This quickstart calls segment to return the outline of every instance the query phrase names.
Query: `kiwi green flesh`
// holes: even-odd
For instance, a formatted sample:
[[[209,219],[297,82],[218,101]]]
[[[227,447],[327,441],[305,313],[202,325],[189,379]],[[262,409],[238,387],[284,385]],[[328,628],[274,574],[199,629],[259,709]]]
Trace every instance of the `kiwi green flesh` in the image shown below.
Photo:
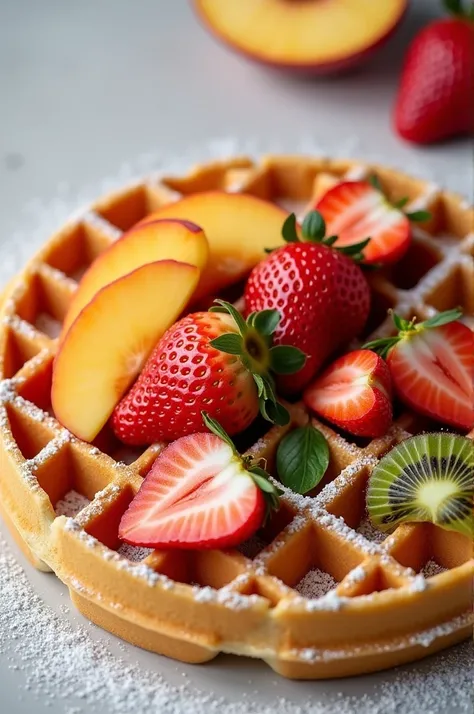
[[[370,477],[367,494],[367,509],[372,523],[381,530],[390,531],[402,523],[413,522],[430,522],[447,530],[451,530],[474,537],[474,443],[470,438],[443,432],[418,435],[407,439],[395,447],[378,462]]]

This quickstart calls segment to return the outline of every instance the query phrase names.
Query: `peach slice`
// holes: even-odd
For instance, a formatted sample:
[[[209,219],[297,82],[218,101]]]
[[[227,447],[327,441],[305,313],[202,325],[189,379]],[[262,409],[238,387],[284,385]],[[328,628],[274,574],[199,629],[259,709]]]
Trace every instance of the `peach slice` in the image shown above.
[[[351,67],[365,58],[391,35],[400,22],[407,8],[407,0],[258,0],[195,0],[196,10],[206,26],[220,39],[238,51],[257,61],[284,68],[323,74]]]
[[[244,278],[257,263],[266,257],[265,248],[276,248],[284,243],[281,234],[282,225],[288,214],[285,210],[269,202],[247,194],[236,194],[219,191],[210,191],[189,195],[152,213],[136,225],[141,226],[159,218],[175,218],[194,222],[202,227],[207,238],[210,251],[208,263],[202,272],[201,280],[195,296],[198,300],[204,295],[216,292],[223,288]]]
[[[176,321],[192,295],[199,280],[200,270],[195,266],[170,260],[164,260],[143,266],[102,288],[84,308],[73,323],[60,346],[53,365],[52,400],[53,410],[59,422],[77,437],[89,442],[93,441],[107,421],[116,405],[138,375],[151,351],[164,332]]]
[[[167,219],[150,222],[140,227],[130,230],[114,243],[93,262],[82,278],[66,315],[61,332],[61,341],[78,315],[100,289],[121,277],[146,264],[163,260],[174,260],[203,268],[207,262],[209,250],[207,240],[201,228],[190,221]]]

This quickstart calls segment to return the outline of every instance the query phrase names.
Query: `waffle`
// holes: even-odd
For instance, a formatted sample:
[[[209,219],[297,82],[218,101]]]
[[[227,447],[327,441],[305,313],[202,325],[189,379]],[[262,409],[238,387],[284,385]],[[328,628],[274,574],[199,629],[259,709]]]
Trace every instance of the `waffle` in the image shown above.
[[[374,302],[364,340],[389,334],[393,330],[386,310],[392,306],[401,316],[424,318],[461,304],[466,313],[474,313],[474,211],[457,196],[393,170],[359,163],[292,156],[267,156],[256,162],[246,157],[196,167],[187,175],[154,177],[102,199],[55,234],[5,290],[1,307],[0,420],[0,507],[4,519],[32,564],[41,570],[54,572],[68,587],[73,604],[91,621],[135,645],[185,662],[204,663],[222,652],[264,659],[278,674],[295,679],[331,678],[371,672],[421,658],[471,636],[473,621],[473,550],[470,538],[424,523],[403,525],[387,536],[371,527],[365,508],[366,482],[378,459],[403,438],[440,426],[397,405],[394,425],[383,439],[351,441],[311,417],[301,404],[288,404],[292,420],[286,428],[257,425],[241,437],[240,449],[265,460],[272,472],[276,447],[287,430],[311,421],[328,437],[331,465],[320,485],[304,497],[283,489],[281,508],[259,534],[236,550],[185,552],[152,551],[119,544],[118,522],[164,444],[145,449],[125,449],[105,435],[93,446],[74,438],[56,422],[50,400],[52,365],[62,321],[83,271],[110,243],[147,214],[190,193],[213,189],[250,193],[301,213],[312,199],[343,178],[361,178],[374,171],[392,201],[409,195],[411,210],[427,208],[432,218],[416,231],[408,254],[395,266],[370,274]]]

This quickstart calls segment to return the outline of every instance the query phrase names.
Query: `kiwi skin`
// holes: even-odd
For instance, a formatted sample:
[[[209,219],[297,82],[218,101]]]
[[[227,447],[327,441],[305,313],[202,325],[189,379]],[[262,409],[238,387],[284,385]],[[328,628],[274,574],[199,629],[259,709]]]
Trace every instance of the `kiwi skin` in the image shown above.
[[[384,456],[374,468],[370,476],[367,491],[367,507],[370,520],[379,530],[390,531],[402,523],[417,522],[429,522],[446,529],[474,537],[474,443],[470,438],[447,432],[437,432],[417,435],[404,440]]]

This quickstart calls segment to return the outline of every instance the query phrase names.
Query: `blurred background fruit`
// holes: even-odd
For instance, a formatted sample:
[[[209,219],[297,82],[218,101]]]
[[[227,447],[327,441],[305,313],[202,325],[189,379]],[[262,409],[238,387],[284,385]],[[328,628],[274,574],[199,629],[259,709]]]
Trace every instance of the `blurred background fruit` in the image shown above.
[[[325,74],[350,68],[366,59],[389,38],[398,26],[407,8],[407,0],[195,0],[196,9],[207,28],[223,41],[238,51],[257,61],[289,70],[303,71],[316,74]]]

